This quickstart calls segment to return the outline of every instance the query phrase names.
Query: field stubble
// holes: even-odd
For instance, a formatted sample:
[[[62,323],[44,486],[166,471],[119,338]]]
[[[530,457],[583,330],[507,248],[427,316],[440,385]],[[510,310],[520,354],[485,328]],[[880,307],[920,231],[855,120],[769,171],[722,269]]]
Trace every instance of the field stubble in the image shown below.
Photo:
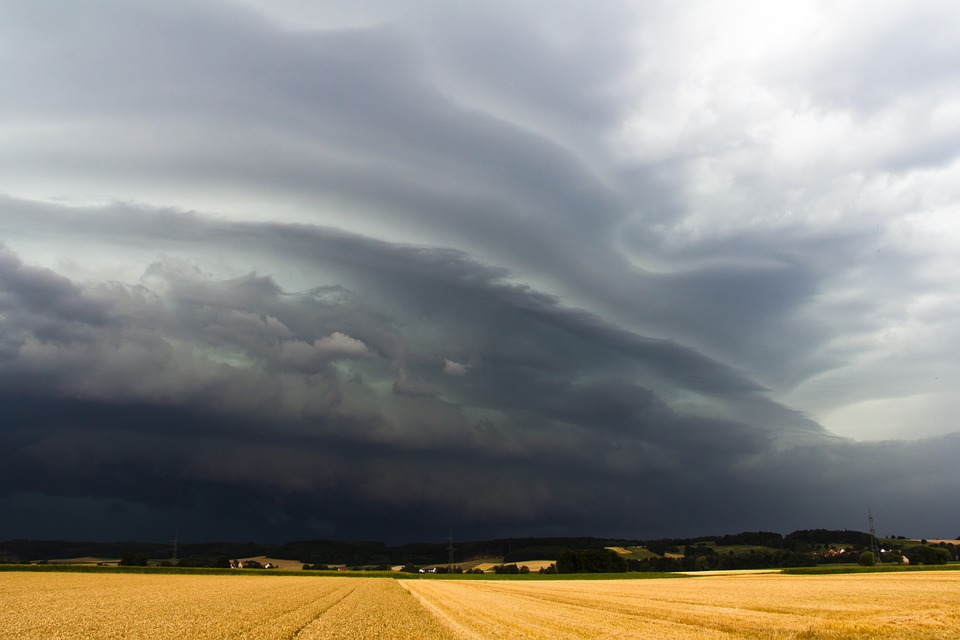
[[[465,638],[600,638],[719,639],[742,638],[770,640],[809,639],[901,640],[921,638],[952,640],[960,638],[960,574],[948,572],[920,574],[869,574],[822,576],[791,576],[770,574],[713,576],[679,580],[532,582],[456,582],[412,581],[405,584],[430,611],[443,618]]]
[[[255,638],[259,639],[420,638],[427,640],[501,638],[804,639],[954,639],[960,637],[960,572],[813,576],[759,575],[714,576],[669,580],[565,581],[472,581],[280,576],[99,574],[0,572],[0,638],[42,639],[69,638]]]

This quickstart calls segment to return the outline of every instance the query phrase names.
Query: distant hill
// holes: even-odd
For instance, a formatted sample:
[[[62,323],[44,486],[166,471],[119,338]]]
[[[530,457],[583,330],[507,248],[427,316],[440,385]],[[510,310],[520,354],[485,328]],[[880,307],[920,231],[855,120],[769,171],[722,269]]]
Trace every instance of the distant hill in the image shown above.
[[[755,566],[796,566],[846,560],[838,551],[871,549],[870,535],[859,531],[812,529],[796,531],[786,535],[764,531],[691,538],[633,540],[584,537],[509,538],[459,542],[453,545],[453,564],[466,566],[499,558],[504,563],[556,560],[566,551],[610,548],[628,562],[631,570],[685,570],[691,568],[751,568]],[[108,543],[17,539],[0,542],[0,563],[51,562],[66,558],[117,558],[136,556],[157,563],[175,562],[188,566],[229,566],[229,560],[262,557],[282,560],[285,566],[320,565],[350,567],[447,565],[450,557],[449,543],[415,543],[391,546],[375,541],[310,540],[273,544],[211,542],[174,545],[132,541]],[[880,539],[880,547],[904,550],[921,542],[902,539]],[[960,548],[949,541],[932,541],[956,556]]]
[[[345,566],[446,564],[449,559],[449,543],[417,543],[389,546],[382,542],[366,541],[310,540],[275,544],[216,542],[180,544],[176,549],[177,559],[235,559],[262,556],[311,564],[321,564]],[[174,544],[134,542],[113,542],[107,543],[46,540],[19,540],[0,541],[0,562],[37,562],[60,558],[95,557],[119,558],[126,554],[141,554],[155,561],[172,561],[174,557]],[[454,560],[458,563],[484,558],[503,558],[508,562],[531,560],[555,559],[566,549],[598,549],[612,545],[639,544],[639,541],[616,540],[585,537],[515,538],[459,542],[454,545]]]

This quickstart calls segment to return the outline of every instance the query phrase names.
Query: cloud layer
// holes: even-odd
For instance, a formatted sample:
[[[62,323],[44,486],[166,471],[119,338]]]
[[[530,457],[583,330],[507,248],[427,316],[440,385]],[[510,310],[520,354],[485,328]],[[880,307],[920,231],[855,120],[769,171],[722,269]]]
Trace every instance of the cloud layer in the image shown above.
[[[0,536],[143,537],[170,526],[198,538],[419,537],[578,533],[643,537],[815,526],[862,528],[867,506],[896,533],[954,537],[957,524],[939,504],[955,485],[959,333],[957,174],[960,129],[955,12],[945,4],[797,5],[788,12],[694,2],[636,7],[628,3],[453,6],[356,4],[350,10],[290,3],[114,3],[106,0],[83,6],[2,4],[3,71],[19,89],[0,110],[0,194],[0,385],[3,506],[12,515]],[[50,514],[93,513],[77,531],[60,531]]]

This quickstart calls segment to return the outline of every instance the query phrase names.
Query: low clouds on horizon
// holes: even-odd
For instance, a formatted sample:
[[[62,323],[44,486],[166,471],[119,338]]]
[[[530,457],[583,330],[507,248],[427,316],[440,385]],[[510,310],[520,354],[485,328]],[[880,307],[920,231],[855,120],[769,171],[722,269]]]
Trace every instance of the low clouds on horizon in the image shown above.
[[[370,2],[345,11],[319,5],[207,2],[164,6],[104,1],[83,6],[0,4],[3,37],[13,45],[0,65],[19,88],[1,111],[0,342],[0,505],[9,515],[0,537],[146,538],[173,526],[191,538],[373,537],[396,540],[493,535],[589,534],[646,537],[805,527],[862,528],[869,505],[886,533],[954,537],[960,524],[944,502],[956,487],[960,285],[957,159],[960,143],[957,19],[946,4],[798,4],[786,9],[711,8],[709,3],[439,7],[414,2],[404,15]]]

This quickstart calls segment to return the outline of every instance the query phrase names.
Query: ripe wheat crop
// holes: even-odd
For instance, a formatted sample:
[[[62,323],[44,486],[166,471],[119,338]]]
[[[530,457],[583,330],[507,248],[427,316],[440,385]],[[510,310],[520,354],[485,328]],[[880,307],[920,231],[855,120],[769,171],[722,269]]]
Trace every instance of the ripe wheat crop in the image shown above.
[[[868,574],[833,576],[731,575],[672,580],[535,582],[468,582],[410,581],[403,584],[421,599],[425,607],[443,619],[463,638],[526,638],[765,639],[847,639],[878,640],[930,638],[947,640],[960,638],[960,576],[953,572],[918,574]]]
[[[81,638],[101,639],[206,638],[292,639],[305,640],[348,638],[455,640],[503,638],[787,639],[960,639],[960,572],[807,576],[769,575],[710,576],[676,580],[554,581],[399,580],[370,578],[228,575],[177,575],[2,572],[0,582],[0,638],[34,639]]]
[[[110,574],[42,573],[0,572],[0,638],[24,640],[83,639],[258,639],[272,640],[329,638],[444,639],[455,637],[392,579],[289,577]]]

